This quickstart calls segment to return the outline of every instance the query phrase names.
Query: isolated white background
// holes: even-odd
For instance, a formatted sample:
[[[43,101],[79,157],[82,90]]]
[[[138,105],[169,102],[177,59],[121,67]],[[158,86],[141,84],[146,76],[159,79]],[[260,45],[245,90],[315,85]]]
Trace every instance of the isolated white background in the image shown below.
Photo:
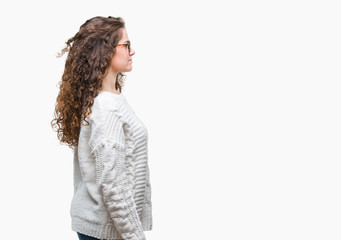
[[[341,143],[340,84],[341,9],[338,1],[269,1],[211,1],[20,1],[0,3],[1,37],[1,85],[0,89],[1,117],[1,205],[1,239],[39,239],[43,240],[77,239],[76,233],[72,231],[69,210],[73,192],[72,177],[72,151],[66,145],[60,145],[50,123],[66,57],[56,58],[68,38],[74,36],[83,22],[94,16],[119,16],[125,19],[128,36],[136,53],[133,57],[133,70],[127,73],[126,83],[123,91],[129,103],[148,129],[153,211],[153,230],[145,233],[148,240],[201,239],[247,240],[254,239],[270,240],[341,239],[340,147]]]

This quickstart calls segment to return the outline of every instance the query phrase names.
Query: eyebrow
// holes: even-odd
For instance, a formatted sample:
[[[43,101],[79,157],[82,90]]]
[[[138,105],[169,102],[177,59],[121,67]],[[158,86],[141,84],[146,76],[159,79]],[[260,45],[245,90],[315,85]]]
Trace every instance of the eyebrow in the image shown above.
[[[122,43],[130,42],[128,39],[127,41],[126,41]]]

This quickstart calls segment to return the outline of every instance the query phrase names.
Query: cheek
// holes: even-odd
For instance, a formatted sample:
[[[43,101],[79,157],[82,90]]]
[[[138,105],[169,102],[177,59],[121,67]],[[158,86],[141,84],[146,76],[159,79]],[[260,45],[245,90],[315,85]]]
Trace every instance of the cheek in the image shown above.
[[[112,60],[112,67],[114,67],[118,68],[127,64],[127,61],[126,61],[124,56],[121,56],[118,54],[114,56]]]

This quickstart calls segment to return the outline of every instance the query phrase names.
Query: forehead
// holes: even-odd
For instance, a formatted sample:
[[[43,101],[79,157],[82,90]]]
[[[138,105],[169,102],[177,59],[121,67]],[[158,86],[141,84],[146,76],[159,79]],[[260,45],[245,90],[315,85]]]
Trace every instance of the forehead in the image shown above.
[[[121,30],[121,38],[120,42],[123,43],[127,41],[129,41],[129,39],[126,31],[123,27]]]

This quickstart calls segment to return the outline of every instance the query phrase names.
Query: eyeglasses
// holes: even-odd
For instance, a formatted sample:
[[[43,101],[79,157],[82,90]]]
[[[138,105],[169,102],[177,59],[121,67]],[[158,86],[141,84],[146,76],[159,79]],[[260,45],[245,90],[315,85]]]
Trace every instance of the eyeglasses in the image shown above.
[[[119,44],[115,45],[115,47],[118,46],[126,46],[124,47],[128,48],[129,54],[131,51],[131,44],[129,40],[127,43]]]

